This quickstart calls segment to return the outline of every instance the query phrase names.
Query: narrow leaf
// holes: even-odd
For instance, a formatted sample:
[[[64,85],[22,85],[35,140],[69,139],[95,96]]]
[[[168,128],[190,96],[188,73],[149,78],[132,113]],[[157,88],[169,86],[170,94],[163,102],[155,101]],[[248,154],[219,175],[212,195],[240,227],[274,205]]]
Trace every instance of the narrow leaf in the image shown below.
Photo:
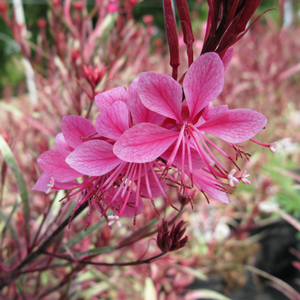
[[[98,255],[106,253],[113,251],[116,247],[101,247],[103,248],[98,248],[89,250],[84,252],[78,253],[75,254],[76,259],[77,258],[85,255]]]
[[[5,223],[5,225],[2,231],[2,237],[4,236],[4,232],[5,232],[7,228],[10,223],[10,221],[15,210],[17,206],[17,199],[15,203],[16,204],[14,204],[10,214],[6,220]]]
[[[4,220],[7,225],[8,223],[8,225],[10,232],[10,233],[18,248],[19,250],[20,248],[19,237],[16,231],[12,225],[8,222],[8,218],[3,214],[2,210],[0,210],[0,217]]]
[[[26,185],[24,180],[17,165],[12,152],[9,146],[1,135],[0,136],[0,148],[6,162],[13,172],[15,178],[18,184],[21,198],[23,206],[23,212],[24,222],[25,236],[27,244],[27,247],[31,246],[30,245],[30,225],[29,227],[30,215],[29,206],[28,195]]]
[[[88,227],[86,231],[84,230],[83,230],[72,239],[68,242],[66,244],[67,247],[70,248],[77,244],[84,238],[90,234],[91,232],[95,231],[95,230],[100,228],[100,223],[96,223],[96,224],[90,227]],[[102,221],[101,225],[103,223]]]

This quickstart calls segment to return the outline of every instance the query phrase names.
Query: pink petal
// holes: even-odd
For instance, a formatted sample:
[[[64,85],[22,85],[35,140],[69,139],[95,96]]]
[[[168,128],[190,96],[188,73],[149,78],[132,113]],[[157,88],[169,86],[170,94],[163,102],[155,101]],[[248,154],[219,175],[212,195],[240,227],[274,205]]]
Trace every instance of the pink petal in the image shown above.
[[[145,72],[140,75],[138,89],[138,93],[142,102],[148,109],[164,116],[172,118],[181,123],[182,91],[180,84],[168,75],[155,73],[151,72]]]
[[[129,96],[129,100],[130,102],[131,97],[137,92],[138,83],[139,81],[139,77],[138,77],[134,79],[130,85],[128,91],[130,98]],[[127,103],[129,104],[131,103]]]
[[[205,108],[203,113],[202,116],[205,120],[208,120],[217,115],[228,110],[228,106],[227,105],[223,105],[214,107],[212,104],[213,103],[209,103],[207,107]]]
[[[95,128],[99,135],[115,140],[116,140],[130,127],[129,120],[129,112],[126,104],[122,101],[116,101],[108,108],[99,114],[96,120]]]
[[[156,125],[149,123],[141,123],[131,128],[125,132],[115,144],[113,150],[115,154],[121,159],[128,162],[132,162],[141,163],[150,162],[154,160],[167,150],[166,149],[178,138],[179,133],[165,129]]]
[[[193,169],[198,169],[206,167],[206,164],[202,159],[196,150],[192,149],[191,150],[191,157],[192,165]],[[182,146],[180,146],[173,162],[173,166],[174,164],[177,168],[181,169],[182,163]],[[168,160],[170,157],[174,148],[173,144],[172,146],[167,149],[162,155],[160,155],[162,158],[168,161]],[[188,157],[187,150],[185,150],[185,167],[188,167]]]
[[[217,185],[222,186],[222,184],[211,175],[203,171],[198,170],[194,170],[196,171],[193,171],[193,179],[194,183],[199,190],[203,190],[206,194],[215,199],[223,203],[229,203],[229,201],[226,193],[219,190]]]
[[[129,88],[130,99],[130,105],[129,105],[132,116],[135,123],[135,124],[144,123],[142,122],[155,124],[160,126],[165,119],[165,117],[155,112],[150,110],[146,107],[145,107],[140,98],[137,91],[138,82],[139,78],[136,78],[131,84]]]
[[[83,117],[79,116],[75,116],[71,115],[72,116],[67,116],[63,117],[62,122],[62,132],[66,141],[69,145],[70,146],[75,149],[75,148],[83,143],[81,139],[82,137],[86,137],[88,136],[96,133],[96,131],[94,127],[90,121]]]
[[[187,73],[183,82],[183,86],[187,102],[189,107],[190,113],[190,120],[193,120],[196,115],[206,106],[218,96],[221,92],[223,88],[224,82],[224,66],[222,61],[217,53],[211,52],[202,55],[195,60],[189,69]]]
[[[232,47],[228,49],[222,59],[222,60],[224,64],[224,70],[226,71],[232,58],[233,54],[233,47]]]
[[[111,89],[102,93],[97,94],[95,97],[95,102],[100,112],[101,112],[106,109],[110,106],[116,101],[122,101],[126,103],[127,104],[129,94],[128,94],[127,90],[123,87],[118,87]]]
[[[71,168],[65,161],[66,157],[70,154],[70,151],[63,149],[56,150],[51,150],[47,151],[40,155],[37,161],[39,165],[44,172],[51,177],[53,177],[55,181],[63,182],[67,182],[82,176],[82,174]]]
[[[136,199],[136,194],[133,190],[130,195],[125,209],[122,214],[122,217],[132,218],[136,215],[138,215],[142,213],[144,209],[143,200],[139,197],[138,205],[137,208],[137,212],[136,209],[135,205]],[[124,199],[120,200],[122,201],[114,201],[114,202],[110,207],[116,216],[119,214],[120,209],[122,209],[124,203]],[[105,205],[109,205],[116,191],[110,190],[107,196],[104,200]]]
[[[78,147],[67,157],[66,161],[71,167],[80,172],[86,175],[93,176],[99,176],[103,175],[107,173],[113,169],[122,162],[117,158],[112,151],[113,147],[112,145],[104,141],[98,140],[92,140],[84,143]]]
[[[267,118],[263,115],[255,111],[247,109],[236,109],[230,110],[217,115],[198,127],[199,130],[211,134],[220,138],[228,142],[234,143],[238,143],[243,142],[251,138],[264,128],[267,123]]]
[[[64,135],[61,133],[60,133],[56,135],[54,142],[55,149],[63,149],[71,151],[73,150],[73,148],[69,146],[65,140]]]
[[[32,190],[38,190],[36,191],[46,192],[49,188],[48,184],[49,185],[51,181],[51,176],[47,175],[46,173],[42,173],[41,175],[34,186],[33,186]],[[70,189],[75,187],[75,186],[79,184],[75,181],[63,182],[64,183],[60,182],[57,181],[53,183],[56,188],[52,188],[51,191],[56,191],[59,189]]]

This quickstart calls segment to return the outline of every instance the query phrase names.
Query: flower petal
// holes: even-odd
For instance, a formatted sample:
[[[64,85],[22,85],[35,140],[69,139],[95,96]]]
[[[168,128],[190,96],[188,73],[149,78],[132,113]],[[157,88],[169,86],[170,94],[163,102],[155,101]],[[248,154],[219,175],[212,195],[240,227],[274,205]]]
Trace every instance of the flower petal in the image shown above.
[[[96,120],[95,126],[98,134],[107,138],[111,139],[116,140],[130,127],[129,122],[129,118],[130,118],[128,109],[126,104],[122,101],[116,101],[108,108],[99,114]]]
[[[73,148],[69,146],[65,139],[63,134],[61,133],[60,133],[56,135],[54,142],[55,149],[63,149],[71,151],[73,150]]]
[[[41,191],[41,192],[45,192],[49,190],[49,185],[51,182],[51,176],[47,175],[46,173],[42,173],[41,175],[34,186],[33,186],[32,190]],[[56,191],[59,189],[70,189],[75,187],[75,186],[79,184],[75,181],[63,182],[59,182],[57,181],[53,183],[56,188],[51,188],[51,191]]]
[[[86,175],[93,176],[100,176],[106,174],[120,164],[121,160],[116,157],[113,152],[113,146],[105,141],[97,140],[92,140],[84,143],[78,147],[66,158],[66,162],[73,168],[78,171]]]
[[[159,125],[165,120],[165,117],[155,112],[150,110],[146,107],[145,107],[140,98],[137,91],[138,83],[139,78],[136,78],[131,84],[129,87],[130,101],[129,107],[135,124],[137,124],[145,122],[154,124]]]
[[[162,154],[177,138],[179,134],[178,132],[171,131],[150,123],[141,123],[131,128],[125,132],[115,144],[113,148],[114,153],[121,159],[128,162],[132,162],[141,163],[150,162],[154,160]]]
[[[220,94],[223,88],[224,82],[224,67],[223,63],[218,54],[213,52],[208,53],[204,54],[197,58],[190,67],[187,73],[183,82],[183,86],[187,102],[189,107],[190,113],[190,120],[192,121],[197,114],[206,106]]]
[[[138,93],[143,104],[149,109],[161,115],[174,119],[180,123],[181,123],[182,91],[180,84],[170,76],[164,74],[160,74],[152,72],[143,72],[140,77],[138,87]]]
[[[267,118],[263,115],[255,111],[248,109],[236,109],[230,110],[217,115],[198,127],[198,130],[211,134],[220,138],[228,142],[234,143],[238,143],[243,142],[251,138],[264,128],[267,122]]]
[[[53,177],[55,181],[63,182],[67,182],[82,176],[82,174],[71,168],[65,161],[66,157],[70,154],[70,151],[63,149],[56,150],[51,150],[47,151],[40,155],[37,161],[39,165],[44,172],[51,177]]]
[[[222,191],[219,190],[218,185],[221,186],[223,185],[211,175],[203,171],[199,170],[195,170],[194,172],[193,170],[193,179],[194,183],[199,190],[203,190],[206,194],[215,199],[223,203],[229,203],[229,201],[226,193]]]
[[[106,109],[110,106],[116,101],[122,101],[126,103],[127,105],[128,97],[129,95],[127,90],[123,87],[118,87],[111,89],[102,93],[97,94],[95,97],[95,102],[100,112],[101,112]]]
[[[210,119],[218,114],[219,114],[228,110],[228,106],[227,105],[223,105],[214,107],[212,104],[213,103],[209,103],[207,107],[204,110],[202,116],[205,120],[209,120]]]
[[[71,116],[67,116],[63,117],[62,122],[62,132],[66,141],[69,145],[70,146],[75,149],[78,146],[84,142],[81,139],[81,137],[86,137],[92,134],[93,134],[97,133],[94,127],[90,121],[83,117],[70,115]]]

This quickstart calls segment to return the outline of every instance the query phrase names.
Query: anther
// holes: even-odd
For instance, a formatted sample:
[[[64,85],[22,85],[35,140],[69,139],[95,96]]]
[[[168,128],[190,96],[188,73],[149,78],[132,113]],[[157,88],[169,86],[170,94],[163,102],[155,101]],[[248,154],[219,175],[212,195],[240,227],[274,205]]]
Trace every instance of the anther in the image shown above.
[[[272,153],[275,153],[276,152],[276,148],[275,147],[277,144],[277,142],[274,142],[270,144],[269,148]]]
[[[236,169],[232,169],[229,173],[227,177],[229,185],[232,187],[234,187],[234,182],[239,183],[239,181],[236,177],[232,176],[236,173]]]
[[[249,173],[248,175],[246,169],[244,172],[243,170],[241,177],[241,181],[245,184],[251,184],[251,182],[250,181],[245,178],[247,178],[251,176]]]
[[[55,178],[51,177],[50,184],[47,184],[48,189],[47,190],[45,193],[45,194],[49,194],[51,191],[51,190],[54,186],[54,179]]]
[[[111,220],[108,224],[108,226],[110,226],[114,224],[116,222],[119,228],[120,226],[121,228],[121,223],[119,219],[119,216],[110,216],[106,217],[110,220]]]

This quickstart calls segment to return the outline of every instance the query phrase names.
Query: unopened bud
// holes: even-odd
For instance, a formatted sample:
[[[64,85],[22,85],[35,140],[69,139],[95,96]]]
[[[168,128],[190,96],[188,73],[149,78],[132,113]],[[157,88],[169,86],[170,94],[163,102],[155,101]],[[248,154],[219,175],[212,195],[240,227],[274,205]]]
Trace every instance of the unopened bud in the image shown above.
[[[99,84],[103,77],[105,73],[105,67],[101,67],[103,68],[99,71],[97,67],[93,70],[92,66],[90,64],[87,68],[87,66],[83,66],[83,71],[85,79],[89,82],[92,87],[94,88]]]
[[[37,24],[39,28],[45,28],[46,27],[46,23],[45,19],[38,19]]]
[[[158,231],[157,238],[157,245],[163,253],[164,252],[174,251],[184,247],[188,240],[188,238],[186,235],[183,239],[182,237],[187,229],[184,227],[185,223],[184,221],[178,222],[177,226],[173,225],[171,232],[168,229],[168,222],[163,220],[163,222]]]
[[[144,23],[147,25],[151,25],[153,22],[153,16],[151,15],[145,15],[143,18]]]
[[[78,10],[82,10],[83,8],[83,3],[80,1],[76,2],[73,4],[73,6],[74,8]]]
[[[6,13],[7,11],[7,6],[6,2],[0,2],[0,12],[2,13]]]

